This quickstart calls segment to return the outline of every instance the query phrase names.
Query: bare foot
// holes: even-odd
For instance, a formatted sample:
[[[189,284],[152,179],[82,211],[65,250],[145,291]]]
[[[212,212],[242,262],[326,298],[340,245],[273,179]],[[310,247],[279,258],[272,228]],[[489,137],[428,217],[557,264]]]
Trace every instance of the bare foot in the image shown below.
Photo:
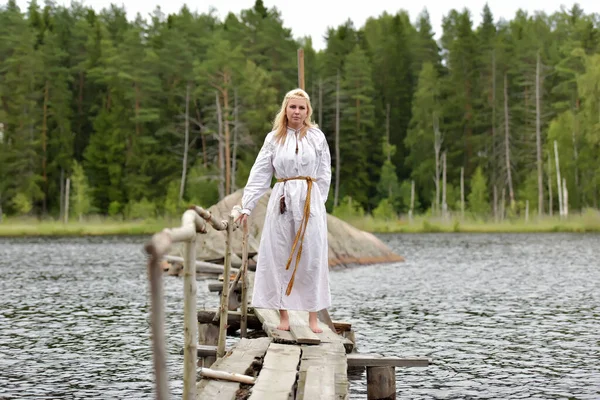
[[[311,329],[314,333],[321,333],[324,331],[318,327],[318,322],[315,322],[313,325],[312,321],[309,325]]]
[[[277,329],[285,331],[289,331],[290,330],[289,319],[289,315],[287,311],[288,310],[280,310],[280,323],[277,327]]]
[[[318,327],[318,317],[316,312],[309,312],[309,326],[314,333],[321,333],[324,331]]]
[[[290,330],[289,321],[281,321],[279,325],[277,327],[278,330],[288,331]]]

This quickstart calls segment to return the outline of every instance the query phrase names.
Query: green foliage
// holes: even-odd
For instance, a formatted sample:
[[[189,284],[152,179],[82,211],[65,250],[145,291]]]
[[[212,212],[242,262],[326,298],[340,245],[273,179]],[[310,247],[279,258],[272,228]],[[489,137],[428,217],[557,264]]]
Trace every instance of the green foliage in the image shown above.
[[[378,219],[391,220],[396,218],[396,213],[393,205],[388,198],[385,198],[380,201],[378,205],[373,211],[373,217]]]
[[[88,181],[84,171],[81,165],[75,161],[73,163],[71,180],[73,189],[71,198],[72,210],[74,214],[78,217],[79,221],[82,221],[83,217],[90,212],[92,201]]]
[[[436,42],[428,12],[413,17],[402,11],[371,18],[360,28],[349,21],[326,31],[326,49],[315,51],[311,38],[294,38],[278,10],[257,1],[251,8],[219,18],[217,13],[193,14],[187,7],[167,16],[157,10],[150,16],[128,20],[126,9],[114,5],[98,12],[80,4],[65,7],[49,2],[42,8],[34,1],[22,12],[12,0],[0,10],[0,121],[3,125],[0,146],[0,207],[10,218],[14,215],[58,216],[63,206],[65,177],[73,177],[72,212],[81,217],[94,211],[102,215],[142,218],[180,214],[179,185],[183,169],[188,170],[184,199],[206,207],[218,202],[224,142],[218,131],[229,131],[229,146],[236,149],[235,185],[242,188],[285,92],[297,86],[297,48],[305,49],[305,84],[314,108],[314,118],[327,137],[335,167],[338,144],[340,168],[339,198],[346,198],[334,212],[355,217],[365,210],[381,215],[407,212],[410,201],[410,181],[415,180],[415,213],[426,213],[435,203],[436,145],[447,158],[447,204],[452,212],[460,209],[460,170],[464,169],[470,211],[481,217],[489,216],[494,191],[506,193],[506,215],[520,217],[528,200],[532,216],[538,206],[538,194],[547,202],[547,182],[552,186],[554,207],[558,204],[553,141],[557,142],[561,173],[568,187],[570,212],[598,207],[600,195],[600,119],[600,32],[597,13],[586,14],[578,5],[549,14],[517,12],[512,20],[499,22],[488,5],[481,10],[451,10],[444,16],[440,42]],[[541,145],[543,191],[538,193],[537,140],[538,121]],[[515,197],[514,208],[508,207],[508,163]],[[335,144],[337,97],[340,101],[339,143]],[[481,12],[482,22],[475,27],[470,16]]]
[[[475,216],[482,217],[488,215],[490,206],[489,206],[487,186],[487,181],[480,166],[475,171],[475,173],[471,180],[471,191],[468,196],[468,201],[469,209]]]
[[[19,215],[25,215],[29,214],[32,209],[32,202],[30,198],[26,194],[22,193],[17,193],[12,200],[13,206],[18,214]]]
[[[112,217],[115,217],[121,213],[122,209],[122,205],[117,201],[114,201],[110,203],[108,210],[108,215]]]
[[[164,206],[164,210],[165,216],[169,216],[174,217],[183,212],[182,205],[183,204],[179,204],[179,194],[180,182],[173,180],[168,184],[167,189]]]
[[[127,205],[125,209],[126,218],[136,220],[144,220],[148,219],[151,220],[157,217],[157,208],[156,204],[145,198],[143,198],[139,201],[130,201]]]
[[[400,187],[396,173],[396,169],[390,160],[386,160],[383,165],[377,189],[380,198],[384,199],[388,199],[390,205],[397,207],[401,200],[400,197],[401,196]]]
[[[345,196],[341,201],[339,205],[333,209],[332,215],[342,219],[350,219],[364,216],[365,212],[361,205],[355,201],[349,196]]]
[[[186,198],[191,203],[202,207],[207,208],[216,203],[219,199],[218,184],[218,171],[214,168],[205,168],[201,163],[197,163],[189,172],[186,188]]]

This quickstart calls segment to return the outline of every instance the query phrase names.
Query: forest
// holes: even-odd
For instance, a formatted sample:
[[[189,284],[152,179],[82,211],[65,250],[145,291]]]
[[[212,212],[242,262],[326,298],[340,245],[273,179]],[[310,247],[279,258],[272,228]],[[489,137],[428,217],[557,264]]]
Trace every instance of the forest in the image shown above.
[[[329,212],[367,214],[389,218],[399,215],[467,215],[490,220],[524,216],[565,215],[598,208],[600,191],[600,15],[586,13],[577,5],[547,14],[518,11],[511,20],[496,19],[488,5],[479,10],[450,10],[444,17],[438,41],[426,10],[414,17],[401,10],[371,18],[360,28],[351,21],[323,32],[327,47],[317,52],[310,38],[295,38],[276,8],[267,9],[260,0],[250,9],[218,19],[216,11],[198,15],[184,6],[177,14],[166,15],[157,7],[151,15],[127,19],[126,9],[115,6],[99,11],[75,2],[67,8],[48,1],[42,6],[34,0],[23,11],[13,0],[0,7],[0,218],[28,216],[44,219],[62,219],[66,212],[79,221],[91,215],[128,220],[179,215],[191,203],[207,207],[244,186],[251,167],[286,92],[298,86],[298,49],[303,49],[305,85],[314,109],[313,119],[327,137],[332,156],[332,184],[327,206]],[[483,16],[478,27],[473,24],[473,13]]]

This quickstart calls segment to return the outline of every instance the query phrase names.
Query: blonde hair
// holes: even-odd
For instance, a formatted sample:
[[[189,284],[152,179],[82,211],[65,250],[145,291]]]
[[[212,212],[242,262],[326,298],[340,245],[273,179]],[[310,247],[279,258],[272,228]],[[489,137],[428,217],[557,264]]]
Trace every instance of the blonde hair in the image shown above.
[[[313,111],[310,101],[310,97],[303,89],[298,88],[290,91],[284,97],[281,108],[273,122],[273,131],[275,131],[275,141],[281,144],[284,143],[287,136],[288,122],[286,110],[290,99],[299,99],[306,100],[308,112],[306,118],[303,122],[303,125],[300,130],[299,139],[301,139],[306,136],[308,129],[318,126],[311,120],[311,118]]]

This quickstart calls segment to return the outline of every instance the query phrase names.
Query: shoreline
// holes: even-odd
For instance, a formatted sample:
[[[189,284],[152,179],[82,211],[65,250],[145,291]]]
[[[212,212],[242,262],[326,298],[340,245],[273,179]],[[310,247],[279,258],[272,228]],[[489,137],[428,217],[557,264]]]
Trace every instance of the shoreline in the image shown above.
[[[402,219],[392,221],[376,220],[369,216],[345,219],[345,221],[358,229],[375,234],[396,233],[570,233],[600,233],[600,217],[589,215],[583,216],[574,216],[564,220],[549,217],[528,222],[521,220],[497,222],[487,222],[468,220],[461,221],[457,219],[451,220],[430,219],[423,217],[416,217],[412,223]],[[150,236],[166,228],[180,225],[178,220],[134,221],[92,220],[88,222],[72,222],[65,224],[55,221],[41,221],[34,219],[8,219],[0,223],[0,238],[33,237],[71,237],[94,236]]]

